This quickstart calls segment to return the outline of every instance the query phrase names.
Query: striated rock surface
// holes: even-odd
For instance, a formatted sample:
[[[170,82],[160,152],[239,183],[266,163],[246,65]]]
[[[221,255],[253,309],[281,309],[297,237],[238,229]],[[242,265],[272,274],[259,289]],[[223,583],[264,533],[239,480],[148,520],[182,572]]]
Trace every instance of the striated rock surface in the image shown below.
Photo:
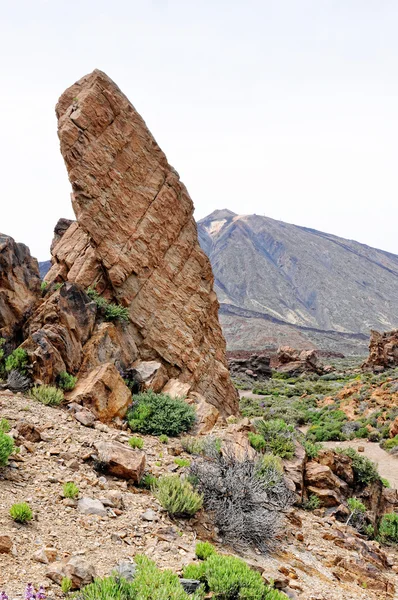
[[[31,256],[28,247],[23,244],[15,242],[13,238],[0,233],[0,336],[9,339],[13,337],[21,326],[23,320],[38,300],[40,291],[40,278],[37,260]]]
[[[73,190],[72,201],[77,221],[70,224],[52,248],[52,267],[45,278],[49,282],[69,281],[85,287],[93,286],[106,297],[128,307],[132,326],[129,337],[133,339],[140,361],[161,361],[170,379],[177,379],[191,390],[201,394],[224,415],[237,412],[237,395],[230,379],[225,357],[225,343],[218,320],[218,302],[213,287],[214,279],[209,261],[199,246],[192,202],[176,171],[172,168],[136,110],[115,84],[103,73],[96,70],[65,91],[57,104],[58,130],[61,148]]]
[[[318,358],[317,354],[315,350],[297,350],[287,346],[283,346],[278,349],[277,353],[278,371],[288,374],[293,375],[304,373],[309,373],[313,372],[319,374],[323,373],[324,369]]]
[[[398,328],[392,331],[381,333],[372,329],[369,345],[369,355],[366,361],[363,365],[363,368],[378,369],[391,368],[398,365]]]

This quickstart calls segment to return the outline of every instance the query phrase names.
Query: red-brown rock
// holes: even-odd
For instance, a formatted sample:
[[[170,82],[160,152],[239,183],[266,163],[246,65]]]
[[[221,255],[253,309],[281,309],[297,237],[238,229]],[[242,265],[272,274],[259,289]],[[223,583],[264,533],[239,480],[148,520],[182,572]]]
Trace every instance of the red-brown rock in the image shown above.
[[[398,329],[392,331],[381,333],[372,329],[369,346],[369,355],[362,368],[372,369],[379,368],[391,368],[398,365]]]
[[[17,243],[10,237],[0,233],[0,336],[10,340],[21,326],[23,321],[38,301],[40,294],[40,278],[37,260],[32,257],[28,248],[23,244]]]
[[[146,462],[144,452],[128,447],[116,441],[106,442],[101,441],[94,444],[98,454],[98,460],[108,473],[120,478],[132,480],[135,483],[139,483],[143,475]]]
[[[181,181],[130,102],[104,73],[96,70],[66,90],[57,104],[58,130],[62,152],[73,189],[72,203],[78,221],[71,224],[53,248],[52,267],[45,279],[50,282],[63,280],[96,287],[99,292],[128,308],[133,328],[131,335],[138,349],[139,361],[159,360],[167,371],[167,377],[189,385],[190,390],[201,394],[223,414],[235,413],[238,409],[237,394],[232,384],[226,364],[225,345],[218,319],[218,302],[213,287],[213,275],[209,261],[199,246],[191,199]]]

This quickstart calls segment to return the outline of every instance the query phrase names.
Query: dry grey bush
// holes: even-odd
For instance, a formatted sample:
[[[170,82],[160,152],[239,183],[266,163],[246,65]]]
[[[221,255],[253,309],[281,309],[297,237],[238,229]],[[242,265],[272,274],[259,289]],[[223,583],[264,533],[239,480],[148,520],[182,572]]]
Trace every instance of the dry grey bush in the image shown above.
[[[0,389],[7,389],[13,392],[24,392],[28,391],[31,386],[31,382],[29,378],[23,375],[17,370],[12,370],[8,375],[6,384],[0,384]]]
[[[289,489],[280,471],[268,469],[264,472],[261,471],[261,459],[252,459],[247,456],[240,460],[230,451],[222,450],[224,452],[196,459],[191,466],[190,475],[203,495],[205,509],[213,514],[214,522],[225,542],[242,547],[253,546],[265,552],[279,530],[283,514],[294,502],[295,496]]]

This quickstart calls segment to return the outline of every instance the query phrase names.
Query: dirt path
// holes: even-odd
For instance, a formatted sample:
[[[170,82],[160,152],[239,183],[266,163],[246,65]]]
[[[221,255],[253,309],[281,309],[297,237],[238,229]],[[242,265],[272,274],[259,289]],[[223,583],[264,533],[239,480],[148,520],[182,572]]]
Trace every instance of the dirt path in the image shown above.
[[[352,447],[356,449],[360,446],[365,447],[364,455],[377,464],[380,475],[388,480],[392,488],[398,489],[398,457],[390,455],[377,444],[362,440],[352,440],[350,441],[335,442],[333,441],[323,443],[324,447],[331,448],[343,448]]]

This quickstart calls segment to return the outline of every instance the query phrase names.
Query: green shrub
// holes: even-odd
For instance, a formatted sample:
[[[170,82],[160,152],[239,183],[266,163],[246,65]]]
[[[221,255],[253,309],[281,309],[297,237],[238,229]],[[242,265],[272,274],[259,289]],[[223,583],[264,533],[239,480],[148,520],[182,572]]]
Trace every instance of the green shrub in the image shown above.
[[[181,439],[181,444],[185,452],[193,455],[200,456],[213,456],[219,454],[221,451],[222,444],[222,440],[213,436],[209,436],[198,438],[191,436],[187,436]]]
[[[283,477],[283,465],[280,457],[272,454],[264,454],[257,463],[256,468],[256,476],[263,480],[267,481],[269,485],[274,485],[278,483]]]
[[[47,281],[42,281],[40,287],[41,292],[42,296],[44,296],[48,290],[49,284]]]
[[[103,315],[106,321],[111,321],[116,320],[125,321],[130,321],[128,308],[119,305],[114,303],[109,302],[104,298],[95,290],[92,288],[87,288],[87,294],[96,304],[98,308]]]
[[[256,420],[254,424],[258,434],[264,439],[264,446],[256,436],[255,441],[257,448],[261,448],[261,452],[268,452],[289,460],[294,456],[295,446],[294,442],[295,434],[294,428],[292,425],[288,425],[281,419],[272,419],[268,421],[261,420]],[[253,444],[253,435],[249,437],[249,441]]]
[[[372,539],[374,538],[375,530],[373,525],[371,524],[369,524],[365,526],[364,532],[366,536],[370,539]]]
[[[206,560],[210,556],[216,553],[216,549],[215,548],[211,543],[207,542],[198,542],[195,549],[195,553],[198,559],[202,560]]]
[[[192,517],[197,511],[201,509],[203,502],[202,496],[195,491],[189,481],[180,479],[178,475],[167,475],[159,478],[156,486],[155,495],[158,500],[171,516],[182,517]]]
[[[58,376],[58,387],[63,390],[67,392],[72,390],[75,388],[77,381],[77,377],[70,374],[65,371],[61,372]]]
[[[364,456],[360,455],[354,448],[349,447],[347,448],[337,448],[334,450],[338,453],[344,454],[352,459],[352,466],[355,478],[357,482],[368,486],[371,483],[380,479],[377,469],[377,466],[370,460]]]
[[[61,591],[65,594],[69,593],[71,591],[72,587],[73,584],[71,579],[68,577],[63,577],[61,581]]]
[[[367,439],[369,435],[369,430],[365,427],[360,427],[355,433],[355,437],[363,439],[361,438]]]
[[[387,439],[383,444],[383,448],[387,451],[388,451],[398,446],[398,435],[397,435],[393,438]]]
[[[181,433],[189,430],[195,422],[195,412],[192,406],[186,403],[181,398],[172,398],[167,394],[157,394],[150,390],[133,397],[133,405],[127,416],[128,423],[132,430],[146,434],[157,435],[159,436],[163,434],[174,437]]]
[[[168,436],[164,434],[163,434],[159,436],[159,441],[164,444],[167,444],[169,440]]]
[[[142,478],[139,484],[141,488],[142,487],[150,490],[155,488],[158,480],[157,477],[150,473],[146,473]]]
[[[190,460],[182,458],[176,458],[175,457],[174,462],[178,467],[182,468],[190,466]]]
[[[144,440],[141,438],[140,438],[133,436],[128,441],[129,444],[132,448],[137,449],[142,449],[144,445]]]
[[[307,433],[307,439],[314,442],[318,442],[336,440],[342,440],[346,439],[346,435],[342,431],[344,424],[347,420],[346,414],[342,411],[338,409],[336,405],[329,405],[318,410],[311,412],[308,416],[309,420],[312,424]]]
[[[12,370],[16,370],[23,374],[26,374],[26,368],[28,364],[28,356],[25,350],[21,348],[16,348],[6,359],[5,364],[5,368],[8,373],[12,371]]]
[[[3,418],[1,419],[0,420],[0,432],[4,433],[8,433],[9,432],[11,428],[9,423],[7,419]]]
[[[319,498],[316,494],[311,494],[307,500],[302,504],[303,509],[308,511],[312,511],[319,508],[321,503]]]
[[[189,579],[193,578],[203,582],[206,590],[210,592],[212,598],[222,600],[281,600],[287,597],[283,594],[265,585],[262,576],[257,572],[253,570],[242,560],[233,556],[218,555],[217,553],[212,553],[205,561],[199,564],[192,564],[187,566],[184,570],[184,577]]]
[[[366,512],[366,508],[364,504],[359,500],[355,497],[354,497],[347,499],[347,504],[349,508],[352,513],[356,512],[360,513],[364,513]]]
[[[256,434],[252,432],[248,431],[248,438],[251,445],[257,452],[262,453],[260,452],[265,452],[267,445],[264,439],[260,434]]]
[[[308,440],[307,440],[303,442],[303,446],[305,450],[307,457],[311,459],[316,458],[322,448],[322,444],[318,442],[314,443]]]
[[[15,447],[13,438],[0,429],[0,467],[7,465],[9,457],[14,453]]]
[[[64,393],[56,387],[44,384],[45,385],[35,386],[30,390],[30,396],[37,400],[43,404],[49,406],[59,406],[64,399]]]
[[[389,543],[398,544],[398,513],[386,513],[382,518],[380,523],[379,532],[379,536],[382,542]]]
[[[75,484],[74,482],[66,482],[63,486],[63,494],[65,498],[74,499],[78,497],[79,493],[79,489]]]
[[[21,503],[17,503],[12,505],[10,509],[10,515],[14,521],[20,523],[24,524],[32,520],[33,516],[32,511],[30,507],[25,501]]]
[[[380,478],[383,486],[384,487],[388,489],[392,488],[390,483],[387,479],[383,478]]]

